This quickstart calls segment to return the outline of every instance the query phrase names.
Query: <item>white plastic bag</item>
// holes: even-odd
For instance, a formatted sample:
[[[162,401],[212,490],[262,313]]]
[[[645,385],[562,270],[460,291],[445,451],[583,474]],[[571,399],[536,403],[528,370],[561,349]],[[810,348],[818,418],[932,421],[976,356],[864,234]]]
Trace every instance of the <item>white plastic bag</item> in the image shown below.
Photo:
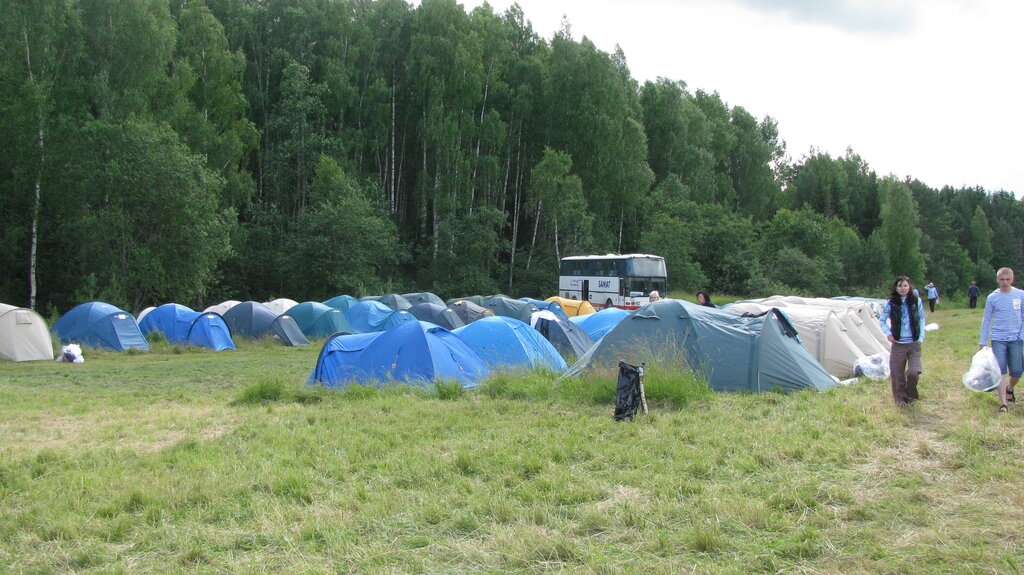
[[[77,363],[76,364],[84,363],[84,358],[80,346],[72,343],[62,347],[61,354],[55,358],[55,362]]]
[[[973,391],[985,392],[996,388],[1002,380],[1002,374],[997,360],[991,348],[987,346],[980,350],[973,356],[970,369],[964,374],[962,379],[964,386]]]
[[[888,378],[890,374],[889,365],[889,352],[881,352],[876,354],[867,356],[863,356],[857,359],[854,366],[854,375],[859,377],[862,376],[871,379],[884,379]]]
[[[925,326],[925,330],[926,332],[935,331],[940,329],[940,327],[938,323],[930,323]]]

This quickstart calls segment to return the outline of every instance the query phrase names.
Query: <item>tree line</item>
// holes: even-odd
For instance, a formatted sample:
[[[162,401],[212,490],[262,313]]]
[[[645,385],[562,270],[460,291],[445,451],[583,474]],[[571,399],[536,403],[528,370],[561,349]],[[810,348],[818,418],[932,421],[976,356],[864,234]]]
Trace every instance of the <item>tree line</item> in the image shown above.
[[[984,288],[994,285],[994,268],[1024,261],[1024,208],[1011,192],[930,187],[911,177],[878,176],[852,149],[840,158],[813,149],[794,162],[771,116],[760,119],[712,94],[666,78],[640,83],[631,76],[623,51],[603,52],[585,37],[577,40],[568,22],[550,39],[539,37],[518,5],[499,15],[488,4],[468,12],[453,0],[297,0],[33,0],[0,3],[0,301],[58,311],[97,298],[131,309],[173,301],[197,306],[226,299],[325,299],[334,296],[429,290],[444,296],[497,293],[546,297],[556,291],[558,258],[586,253],[643,252],[665,255],[673,288],[737,294],[881,295],[894,273],[929,280],[953,294],[975,280]]]

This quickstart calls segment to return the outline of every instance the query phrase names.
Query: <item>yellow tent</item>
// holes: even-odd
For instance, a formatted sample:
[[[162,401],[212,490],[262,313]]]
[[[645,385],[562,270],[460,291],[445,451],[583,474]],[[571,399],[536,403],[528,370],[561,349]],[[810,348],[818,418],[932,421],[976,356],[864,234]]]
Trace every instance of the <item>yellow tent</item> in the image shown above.
[[[558,303],[569,318],[570,317],[587,315],[597,312],[589,301],[569,299],[555,296],[546,299],[545,301]]]

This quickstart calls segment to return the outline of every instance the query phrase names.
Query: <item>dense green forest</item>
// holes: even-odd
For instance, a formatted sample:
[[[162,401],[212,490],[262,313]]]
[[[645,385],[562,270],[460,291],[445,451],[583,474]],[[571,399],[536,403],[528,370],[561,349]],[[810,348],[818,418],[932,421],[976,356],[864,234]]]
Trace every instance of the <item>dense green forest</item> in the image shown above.
[[[558,258],[586,253],[647,252],[666,256],[673,288],[737,294],[878,294],[894,272],[934,282],[947,294],[962,293],[972,279],[984,288],[994,284],[994,266],[1019,266],[1024,258],[1024,207],[1011,192],[930,187],[913,178],[879,175],[851,149],[841,158],[812,150],[793,161],[775,123],[671,78],[641,84],[632,78],[623,52],[604,53],[566,24],[550,39],[540,38],[517,6],[500,15],[486,5],[469,12],[452,0],[278,0],[30,0],[0,4],[0,301],[52,311],[97,298],[133,310],[170,301],[199,306],[227,299],[321,300],[340,294],[432,291],[445,297],[473,293],[548,296],[556,289]]]

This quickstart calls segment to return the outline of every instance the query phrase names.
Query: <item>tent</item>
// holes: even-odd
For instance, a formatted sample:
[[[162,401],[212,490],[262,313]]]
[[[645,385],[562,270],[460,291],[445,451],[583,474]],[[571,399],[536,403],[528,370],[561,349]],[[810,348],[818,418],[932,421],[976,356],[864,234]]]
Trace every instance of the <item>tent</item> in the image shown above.
[[[150,306],[145,308],[136,315],[136,324],[140,324],[145,316],[155,308],[154,306]]]
[[[439,296],[430,292],[421,292],[417,293],[411,293],[403,294],[403,296],[408,302],[414,306],[420,303],[430,303],[444,307],[447,305]]]
[[[327,306],[332,308],[341,310],[343,312],[349,309],[359,301],[355,298],[348,295],[340,295],[323,302]]]
[[[279,298],[274,300],[263,303],[269,308],[276,313],[283,314],[299,303],[294,300],[286,298]]]
[[[621,321],[630,315],[630,312],[619,308],[612,307],[603,309],[601,311],[585,315],[570,317],[571,322],[581,327],[590,336],[592,340],[597,341],[613,328]]]
[[[416,317],[406,310],[394,310],[379,301],[365,300],[358,303],[344,313],[353,332],[360,333],[366,333],[384,331],[406,323],[417,322]]]
[[[383,304],[389,308],[396,311],[402,310],[406,310],[412,307],[412,304],[402,296],[397,294],[388,294],[380,296],[367,296],[360,299],[360,301],[376,301]]]
[[[537,307],[531,303],[496,295],[484,300],[483,307],[493,310],[495,315],[515,318],[525,323],[529,323],[533,312],[539,311]]]
[[[820,362],[831,375],[844,379],[855,376],[855,368],[858,359],[871,354],[862,351],[849,336],[847,327],[835,309],[812,306],[791,306],[783,309],[786,316],[797,331],[801,342],[810,355]],[[736,314],[753,316],[769,313],[773,308],[767,304],[737,303],[723,309]]]
[[[568,316],[558,302],[540,300],[524,297],[519,300],[535,305],[539,311],[547,311],[552,313],[562,320],[568,320]]]
[[[610,331],[570,369],[569,374],[580,375],[586,372],[599,371],[613,377],[620,360],[635,364],[656,359],[672,368],[688,369],[701,375],[715,391],[742,392],[793,391],[810,388],[824,391],[839,384],[801,345],[796,338],[796,331],[784,315],[775,310],[760,317],[749,318],[725,311],[679,300],[664,300],[643,305]]]
[[[553,345],[563,358],[570,358],[574,359],[580,357],[594,345],[594,340],[579,326],[566,319],[562,319],[549,310],[544,310],[534,313],[531,319],[531,326]]]
[[[313,338],[325,338],[337,333],[351,333],[355,331],[346,318],[345,312],[328,306],[320,302],[308,301],[292,307],[287,314],[292,317],[304,335]]]
[[[546,301],[558,303],[567,316],[572,317],[582,316],[595,313],[596,311],[592,304],[588,301],[584,300],[579,300],[569,299],[555,296],[546,299]]]
[[[331,336],[323,346],[307,383],[338,387],[351,383],[368,384],[397,381],[424,386],[436,381],[458,381],[465,387],[474,386],[490,374],[485,364],[464,342],[447,330],[425,322],[412,321],[385,332]]]
[[[445,301],[447,305],[451,305],[459,301],[468,301],[478,306],[483,306],[483,303],[486,298],[484,296],[476,295],[472,295],[470,296],[451,298]]]
[[[255,339],[270,337],[287,346],[303,346],[311,344],[293,317],[287,314],[276,314],[266,306],[254,301],[247,301],[234,306],[222,316],[234,337],[241,337]]]
[[[503,316],[482,318],[466,326],[452,331],[464,342],[477,353],[490,369],[512,370],[538,368],[560,373],[565,371],[568,366],[555,348],[537,331],[517,319]]]
[[[52,343],[46,323],[40,315],[33,310],[0,303],[0,359],[15,361],[53,360],[54,356]]]
[[[63,343],[74,343],[96,348],[103,348],[116,351],[124,351],[129,349],[150,350],[150,346],[132,315],[110,304],[99,302],[89,302],[77,306],[66,313],[53,325],[52,330]]]
[[[179,304],[169,303],[157,307],[147,314],[139,326],[143,333],[148,334],[155,331],[163,333],[171,344],[203,347],[219,351],[227,349],[236,349],[228,327],[220,315],[212,312],[197,312]]]
[[[434,303],[426,302],[418,303],[408,310],[412,314],[419,320],[435,324],[446,329],[451,330],[467,325],[455,311],[447,307]]]
[[[483,307],[468,300],[460,300],[449,304],[449,309],[452,309],[462,320],[467,325],[483,317],[490,317],[495,315],[493,311]]]
[[[828,307],[834,309],[844,310],[849,314],[853,314],[856,319],[853,323],[860,327],[860,333],[868,334],[863,337],[871,337],[879,344],[884,351],[889,351],[890,345],[878,322],[878,315],[874,311],[870,302],[856,300],[841,300],[825,298],[802,298],[794,296],[773,296],[760,300],[748,300],[753,302],[762,303],[776,307],[786,308],[805,305]],[[877,346],[864,344],[860,344],[861,349],[877,348]]]
[[[210,306],[203,310],[205,312],[211,312],[219,314],[223,317],[224,314],[233,307],[237,305],[242,302],[236,300],[226,300],[218,304]]]

